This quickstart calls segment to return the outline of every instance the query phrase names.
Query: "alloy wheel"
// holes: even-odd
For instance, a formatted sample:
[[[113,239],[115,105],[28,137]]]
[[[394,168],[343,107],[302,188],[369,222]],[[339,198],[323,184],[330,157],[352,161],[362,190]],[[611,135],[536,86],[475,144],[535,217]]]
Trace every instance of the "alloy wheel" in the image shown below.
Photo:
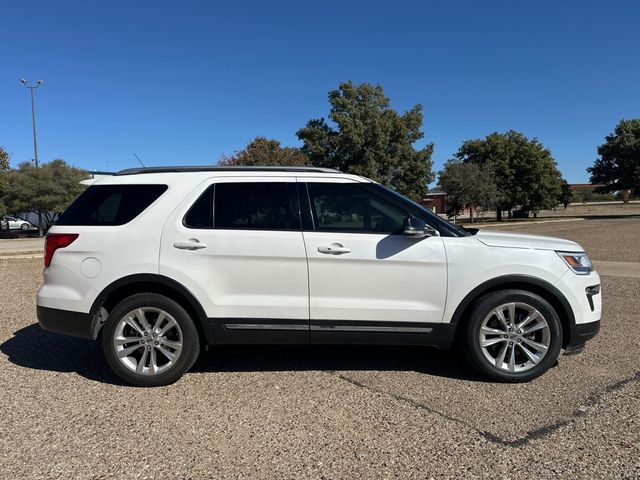
[[[157,375],[171,368],[177,361],[180,356],[183,346],[183,338],[182,331],[178,323],[170,314],[163,310],[151,307],[143,307],[131,311],[122,317],[116,326],[112,340],[116,356],[127,369],[140,375]]]
[[[508,372],[523,372],[534,368],[547,355],[551,342],[551,333],[549,324],[540,311],[528,304],[519,302],[512,302],[503,304],[493,309],[484,319],[481,325],[478,340],[484,356],[489,363],[499,369]]]

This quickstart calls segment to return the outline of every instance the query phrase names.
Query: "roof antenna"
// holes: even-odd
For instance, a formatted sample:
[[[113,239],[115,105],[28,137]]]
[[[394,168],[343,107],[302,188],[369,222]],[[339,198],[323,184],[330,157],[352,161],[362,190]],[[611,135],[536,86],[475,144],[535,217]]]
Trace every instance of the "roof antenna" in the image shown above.
[[[133,154],[141,165],[142,165],[143,168],[147,168],[145,166],[138,156],[134,151]]]

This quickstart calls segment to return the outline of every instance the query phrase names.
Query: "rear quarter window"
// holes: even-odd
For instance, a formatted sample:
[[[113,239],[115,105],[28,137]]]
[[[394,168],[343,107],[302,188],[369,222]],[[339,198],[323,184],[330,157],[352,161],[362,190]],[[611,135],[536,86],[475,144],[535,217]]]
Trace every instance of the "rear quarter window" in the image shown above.
[[[101,185],[91,186],[76,199],[58,219],[56,225],[81,226],[113,226],[124,225],[138,216],[167,190],[167,185],[151,185],[147,184],[141,185],[130,184],[128,185]]]

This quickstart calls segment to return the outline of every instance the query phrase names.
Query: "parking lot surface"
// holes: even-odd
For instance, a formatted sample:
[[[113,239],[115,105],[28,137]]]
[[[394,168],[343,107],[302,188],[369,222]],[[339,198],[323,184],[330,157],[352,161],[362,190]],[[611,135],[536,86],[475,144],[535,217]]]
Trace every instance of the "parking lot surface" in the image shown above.
[[[38,252],[42,252],[44,248],[44,238],[21,238],[19,239],[0,239],[0,257],[10,254]]]
[[[484,382],[456,353],[420,348],[344,347],[224,347],[205,352],[192,371],[175,385],[152,390],[125,386],[111,373],[93,342],[43,332],[36,323],[34,297],[41,280],[42,259],[1,259],[0,264],[0,476],[4,478],[458,478],[640,478],[640,279],[617,274],[603,276],[604,306],[602,331],[579,357],[561,357],[557,366],[540,378],[527,384],[507,385]],[[640,218],[510,226],[513,231],[559,236],[579,241],[596,261],[639,263]]]

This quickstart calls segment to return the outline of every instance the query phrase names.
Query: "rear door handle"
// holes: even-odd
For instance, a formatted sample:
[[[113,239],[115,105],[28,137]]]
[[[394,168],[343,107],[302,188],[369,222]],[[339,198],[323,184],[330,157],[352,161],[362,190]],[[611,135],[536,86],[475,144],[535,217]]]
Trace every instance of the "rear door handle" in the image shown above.
[[[174,242],[173,246],[178,249],[189,250],[197,250],[206,248],[207,244],[199,241],[199,240],[192,238],[187,241],[181,242]]]
[[[325,254],[338,255],[349,253],[351,252],[351,249],[342,245],[338,243],[334,243],[328,246],[322,246],[318,247],[318,252]]]

